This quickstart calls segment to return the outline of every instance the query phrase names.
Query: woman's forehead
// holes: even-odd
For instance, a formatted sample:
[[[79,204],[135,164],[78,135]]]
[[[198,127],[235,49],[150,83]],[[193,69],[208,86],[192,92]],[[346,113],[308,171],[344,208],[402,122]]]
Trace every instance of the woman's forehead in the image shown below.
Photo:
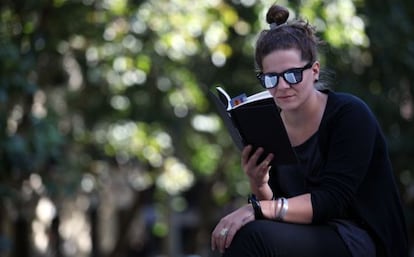
[[[263,72],[280,72],[293,67],[297,67],[302,66],[303,62],[300,51],[296,49],[283,49],[281,50],[277,50],[273,51],[264,57],[262,61]]]

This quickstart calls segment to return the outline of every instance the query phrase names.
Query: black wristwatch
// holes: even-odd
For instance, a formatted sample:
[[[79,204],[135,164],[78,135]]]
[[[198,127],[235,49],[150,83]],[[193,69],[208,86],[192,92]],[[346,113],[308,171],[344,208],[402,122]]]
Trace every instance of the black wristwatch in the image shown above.
[[[261,207],[259,202],[254,194],[250,194],[248,198],[248,203],[252,204],[252,205],[254,212],[255,218],[256,220],[263,219],[264,219],[264,215],[263,215]]]

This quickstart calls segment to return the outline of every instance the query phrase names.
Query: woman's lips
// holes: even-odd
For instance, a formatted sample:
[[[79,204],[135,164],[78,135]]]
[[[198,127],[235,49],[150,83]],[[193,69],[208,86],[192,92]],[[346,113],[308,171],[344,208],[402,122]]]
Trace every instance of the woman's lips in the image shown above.
[[[291,98],[294,96],[292,95],[288,95],[284,96],[276,96],[277,99],[282,99],[282,100]]]

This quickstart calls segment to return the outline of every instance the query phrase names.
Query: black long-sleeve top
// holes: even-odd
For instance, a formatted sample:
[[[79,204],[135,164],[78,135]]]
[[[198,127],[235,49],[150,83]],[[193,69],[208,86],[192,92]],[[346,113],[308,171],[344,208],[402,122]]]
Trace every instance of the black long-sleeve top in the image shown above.
[[[276,195],[289,197],[304,193],[310,193],[313,209],[313,223],[325,223],[337,219],[347,219],[357,223],[368,231],[375,243],[377,250],[377,256],[397,257],[408,257],[408,247],[406,227],[400,199],[388,153],[386,142],[378,122],[366,104],[358,98],[349,94],[324,91],[328,96],[328,100],[320,126],[316,134],[318,146],[305,163],[300,164],[304,172],[303,177],[289,173],[287,179],[281,180],[281,174],[275,175],[286,168],[282,167],[271,172],[269,184]]]

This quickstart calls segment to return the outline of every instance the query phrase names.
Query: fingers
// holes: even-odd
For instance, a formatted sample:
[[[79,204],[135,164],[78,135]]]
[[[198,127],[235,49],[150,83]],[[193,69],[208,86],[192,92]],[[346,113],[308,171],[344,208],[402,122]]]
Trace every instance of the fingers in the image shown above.
[[[212,250],[219,249],[220,249],[219,244],[220,244],[221,234],[224,234],[223,229],[225,229],[225,228],[222,224],[221,226],[221,221],[216,227],[212,233],[211,238],[211,246]]]
[[[264,151],[265,150],[261,147],[259,147],[253,154],[250,158],[249,161],[248,161],[250,165],[256,165],[258,161],[258,160]]]
[[[227,234],[225,238],[224,246],[223,250],[229,247],[237,231],[236,229],[230,229]]]
[[[236,229],[232,229],[232,226],[227,227],[224,225],[218,225],[215,229],[212,234],[211,243],[211,247],[213,251],[217,249],[222,253],[224,252],[227,247],[229,247],[230,244],[235,234]]]
[[[266,158],[264,159],[260,165],[261,169],[266,172],[268,172],[270,170],[271,166],[269,166],[270,163],[273,159],[273,154],[268,154]]]
[[[252,207],[250,204],[246,204],[246,205],[238,209],[232,213],[221,219],[213,231],[211,237],[211,247],[213,251],[217,249],[222,253],[229,247],[235,235],[239,229],[247,223],[254,220],[254,212]]]
[[[231,226],[228,228],[226,227],[222,227],[216,231],[216,230],[213,232],[211,242],[212,242],[211,247],[213,251],[217,249],[218,250],[222,253],[226,250],[225,249],[229,247],[238,229],[237,230],[235,226]]]
[[[250,145],[249,145],[243,149],[242,156],[242,165],[252,167],[256,165],[258,159],[263,152],[265,150],[261,147],[259,147],[252,155],[251,153],[253,149],[254,148]]]
[[[232,241],[229,241],[229,234],[232,233],[231,227],[229,228],[224,228],[226,229],[219,232],[221,232],[219,236],[220,237],[220,241],[219,248],[220,252],[223,253],[230,243]],[[223,232],[226,231],[225,233]]]
[[[262,147],[257,148],[257,149],[252,155],[251,152],[253,148],[251,145],[249,145],[245,147],[242,152],[242,165],[244,166],[248,165],[249,166],[256,166],[259,158],[263,154],[264,150]],[[268,154],[261,164],[262,166],[263,164],[266,168],[273,159],[274,155],[271,153],[269,154]]]
[[[249,162],[249,158],[252,148],[252,147],[253,146],[249,145],[247,146],[243,149],[241,157],[242,157],[242,166],[247,165],[248,160]]]

